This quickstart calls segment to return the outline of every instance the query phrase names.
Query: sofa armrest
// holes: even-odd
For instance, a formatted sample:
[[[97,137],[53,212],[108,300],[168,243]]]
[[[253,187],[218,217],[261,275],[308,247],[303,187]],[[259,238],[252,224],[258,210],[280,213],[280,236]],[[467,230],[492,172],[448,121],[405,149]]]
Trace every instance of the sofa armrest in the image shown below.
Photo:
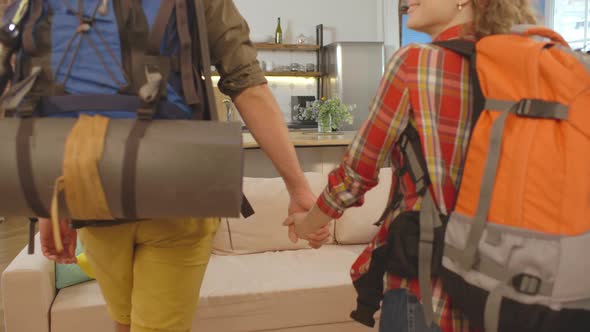
[[[6,269],[2,275],[1,281],[3,306],[4,304],[6,332],[19,332],[24,331],[49,332],[49,316],[52,303],[56,295],[55,280],[55,263],[46,259],[42,254],[40,248],[39,236],[37,234],[34,255],[28,255],[26,247],[22,250]]]

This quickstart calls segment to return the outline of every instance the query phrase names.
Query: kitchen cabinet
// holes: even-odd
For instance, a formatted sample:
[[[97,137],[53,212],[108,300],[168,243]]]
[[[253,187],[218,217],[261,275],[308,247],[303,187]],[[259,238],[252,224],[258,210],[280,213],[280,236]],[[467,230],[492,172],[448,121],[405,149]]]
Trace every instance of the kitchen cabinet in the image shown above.
[[[289,131],[290,140],[294,144],[301,167],[304,172],[317,172],[327,174],[339,165],[349,144],[351,143],[356,133],[355,131],[348,131],[336,133],[325,134],[321,134],[314,131]],[[260,177],[265,178],[278,177],[279,175],[271,161],[260,148],[249,133],[243,133],[245,151],[244,177]]]
[[[319,172],[327,175],[329,172],[338,166],[346,150],[346,146],[329,146],[315,147],[312,146],[308,147],[296,147],[296,153],[299,159],[300,165],[304,172]],[[244,177],[267,178],[279,177],[278,173],[274,167],[271,161],[261,149],[246,149],[244,152],[245,156],[244,171]]]

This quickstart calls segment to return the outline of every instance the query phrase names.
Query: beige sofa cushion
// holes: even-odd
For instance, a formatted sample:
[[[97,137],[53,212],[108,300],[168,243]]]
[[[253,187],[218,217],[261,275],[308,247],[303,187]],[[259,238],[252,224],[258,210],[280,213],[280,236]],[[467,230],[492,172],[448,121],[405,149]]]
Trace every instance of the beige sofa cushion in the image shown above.
[[[379,175],[379,184],[371,190],[365,194],[365,201],[362,207],[355,207],[347,209],[341,218],[335,222],[334,226],[335,230],[335,239],[338,244],[365,244],[369,243],[377,232],[379,228],[373,225],[379,218],[382,214],[387,204],[388,198],[390,193],[392,174],[391,168],[382,168]]]
[[[308,248],[307,241],[299,241],[295,244],[290,242],[287,235],[287,229],[282,224],[287,215],[289,200],[289,196],[282,178],[244,178],[243,191],[255,210],[255,214],[247,219],[233,219],[223,218],[213,243],[213,252],[217,254],[245,254],[272,251]],[[327,183],[327,176],[320,173],[309,172],[305,174],[315,195],[319,195]],[[332,237],[328,243],[333,243]]]
[[[351,321],[349,314],[354,309],[356,296],[349,274],[350,267],[365,246],[347,246],[327,245],[318,250],[305,250],[270,252],[248,255],[215,256],[210,263],[204,279],[196,322],[199,331],[239,332],[244,331],[270,331],[287,330],[318,325],[340,324]],[[366,327],[356,324],[357,331],[367,331]]]
[[[273,252],[245,255],[212,256],[201,287],[200,301],[193,327],[193,331],[206,332],[288,331],[354,332],[369,331],[362,325],[351,321],[349,315],[355,306],[356,295],[349,276],[349,268],[365,246],[347,246],[327,245],[318,250],[304,250]],[[112,331],[112,324],[107,313],[104,300],[95,280],[60,290],[51,309],[51,331],[64,332],[99,332]]]
[[[5,328],[7,332],[50,332],[48,314],[56,294],[55,283],[55,264],[44,257],[41,253],[39,235],[35,241],[35,255],[29,255],[27,247],[23,248],[17,256],[6,268],[2,274],[1,282],[2,294],[2,300],[4,307]],[[23,225],[27,225],[27,221],[23,220]],[[0,246],[6,245],[4,242],[0,242]],[[56,332],[60,330],[50,330]]]
[[[66,332],[72,332],[83,331],[88,332],[109,331],[113,331],[113,322],[110,317],[107,310],[104,298],[96,281],[90,281],[59,290],[51,308],[51,318],[50,322],[51,326],[51,331]]]

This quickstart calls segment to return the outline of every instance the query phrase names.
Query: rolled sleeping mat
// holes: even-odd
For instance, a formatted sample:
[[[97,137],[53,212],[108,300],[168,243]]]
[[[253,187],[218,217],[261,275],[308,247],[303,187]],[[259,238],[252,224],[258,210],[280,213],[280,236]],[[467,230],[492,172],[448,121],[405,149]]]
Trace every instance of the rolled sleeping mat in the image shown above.
[[[108,209],[114,219],[170,218],[193,217],[238,217],[242,200],[242,181],[243,157],[241,127],[239,123],[224,123],[211,121],[173,120],[150,121],[139,141],[135,166],[124,171],[127,146],[128,138],[139,121],[132,119],[110,119],[106,129],[102,154],[97,169]],[[65,142],[78,119],[58,118],[33,118],[24,120],[9,118],[0,120],[0,212],[1,216],[49,216],[56,181],[63,173]],[[59,217],[94,221],[96,218],[73,216],[64,197],[68,194],[76,200],[76,193],[67,193],[59,196]],[[28,149],[19,146],[19,128],[25,120],[32,124],[31,135],[27,135]],[[30,166],[26,161],[26,150],[30,150]],[[35,199],[35,191],[39,203],[31,204]]]

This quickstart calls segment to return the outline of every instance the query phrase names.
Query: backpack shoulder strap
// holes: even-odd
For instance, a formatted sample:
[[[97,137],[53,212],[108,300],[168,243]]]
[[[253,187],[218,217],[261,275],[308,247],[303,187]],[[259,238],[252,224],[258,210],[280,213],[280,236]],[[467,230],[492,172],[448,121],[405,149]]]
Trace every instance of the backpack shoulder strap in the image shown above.
[[[481,89],[477,73],[477,59],[476,42],[462,39],[433,42],[432,44],[442,47],[461,55],[470,60],[470,71],[471,83],[474,90],[474,100],[471,131],[473,131],[479,117],[484,109],[485,103],[485,98]]]
[[[195,24],[193,24],[195,30],[194,36],[198,41],[193,48],[193,55],[197,60],[194,68],[196,72],[195,74],[197,81],[205,82],[203,89],[199,89],[205,94],[202,99],[203,103],[202,108],[205,112],[205,118],[215,121],[219,121],[214,96],[213,87],[211,81],[211,64],[209,43],[207,30],[208,31],[204,5],[203,0],[197,0],[188,2],[194,2],[194,18]],[[200,79],[204,76],[204,80]]]
[[[476,52],[475,42],[467,40],[461,39],[451,39],[453,40],[439,41],[432,42],[433,45],[436,45],[452,51],[470,59]]]
[[[37,50],[33,33],[34,28],[37,22],[41,16],[43,11],[43,4],[42,0],[21,0],[21,6],[25,6],[25,5],[29,7],[29,16],[25,23],[23,30],[22,39],[23,47],[25,51],[29,54],[35,54]]]
[[[424,316],[429,325],[433,320],[432,293],[430,281],[435,229],[442,225],[436,205],[429,190],[431,183],[418,132],[410,122],[396,143],[403,156],[403,162],[397,170],[393,201],[386,208],[377,224],[381,224],[390,213],[398,209],[404,197],[400,191],[401,177],[407,172],[415,185],[416,192],[422,199],[422,206],[420,210],[419,221],[420,227],[418,265],[418,278],[424,304]],[[357,309],[351,314],[352,318],[368,326],[373,326],[374,322],[370,317],[379,307],[380,296],[375,295],[382,293],[384,268],[388,248],[391,244],[389,240],[387,245],[375,250],[372,255],[372,261],[366,275],[355,282],[355,287],[359,292],[357,303]]]
[[[416,192],[419,196],[423,196],[431,184],[421,146],[419,134],[413,124],[409,123],[397,141],[396,144],[403,156],[403,163],[396,169],[396,181],[394,189],[394,196],[392,202],[388,205],[375,225],[379,226],[391,212],[398,209],[404,197],[400,192],[401,179],[407,172],[416,187]]]
[[[203,0],[195,0],[194,2],[189,0],[189,5],[194,3],[194,15],[193,34],[193,39],[197,39],[198,43],[193,44],[193,56],[195,60],[193,64],[193,68],[195,72],[195,80],[199,83],[197,89],[199,94],[204,93],[201,99],[201,107],[205,114],[199,114],[201,112],[194,111],[194,118],[198,118],[201,115],[206,119],[214,121],[219,121],[216,105],[214,98],[213,88],[211,80],[211,65],[207,23],[206,18]],[[243,193],[242,198],[241,213],[244,218],[248,218],[255,213],[254,209]],[[191,6],[187,7],[190,11]]]

